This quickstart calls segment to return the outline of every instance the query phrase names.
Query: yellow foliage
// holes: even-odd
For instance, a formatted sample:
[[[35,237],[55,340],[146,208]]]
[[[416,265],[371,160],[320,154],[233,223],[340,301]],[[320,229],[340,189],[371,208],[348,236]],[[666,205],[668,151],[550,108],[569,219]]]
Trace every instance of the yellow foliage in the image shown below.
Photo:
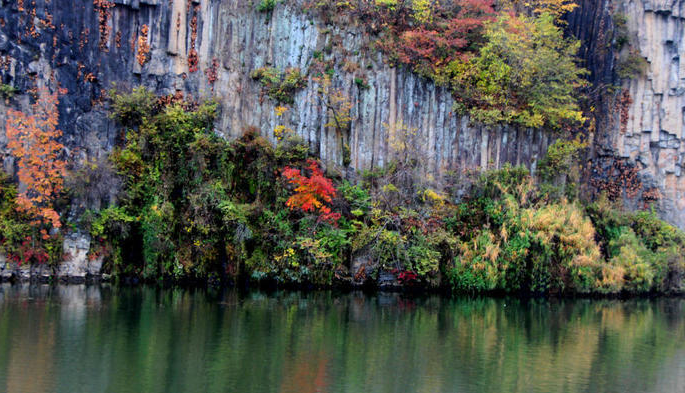
[[[346,94],[341,90],[332,87],[331,77],[327,75],[320,79],[321,86],[318,92],[322,102],[326,108],[328,117],[328,121],[324,127],[332,127],[340,132],[348,130],[353,119],[351,115],[352,103]]]
[[[418,23],[425,24],[432,22],[432,5],[430,0],[413,0],[412,5],[413,17]]]
[[[275,113],[277,117],[281,117],[288,109],[287,107],[280,105],[275,107]]]
[[[560,250],[572,258],[571,266],[598,266],[600,262],[600,251],[595,239],[595,230],[591,221],[576,204],[568,202],[564,200],[557,204],[551,204],[538,209],[527,209],[523,211],[522,220],[524,226],[536,231],[536,237],[545,244],[550,244],[556,240],[559,244]]]
[[[445,201],[445,197],[441,195],[435,191],[431,189],[426,189],[423,193],[423,198],[424,202],[428,202],[435,206],[436,207],[441,207],[444,205]]]
[[[578,6],[575,0],[508,0],[508,3],[503,4],[505,8],[510,8],[519,9],[524,8],[530,10],[536,14],[548,13],[555,17],[558,21],[564,14],[571,12]]]

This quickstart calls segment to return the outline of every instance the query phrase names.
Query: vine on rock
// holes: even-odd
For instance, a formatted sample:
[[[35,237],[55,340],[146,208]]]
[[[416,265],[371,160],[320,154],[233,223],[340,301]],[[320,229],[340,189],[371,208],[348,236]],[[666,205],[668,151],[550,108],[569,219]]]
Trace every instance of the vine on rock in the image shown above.
[[[639,177],[639,171],[637,167],[624,159],[615,159],[609,166],[605,167],[596,168],[592,179],[591,180],[591,185],[600,192],[604,192],[610,200],[617,200],[622,196],[624,191],[626,196],[630,199],[635,198],[639,193],[643,185]]]
[[[93,0],[94,9],[98,14],[99,36],[99,49],[105,52],[109,51],[107,45],[111,31],[111,26],[109,26],[109,19],[111,16],[111,10],[115,5],[114,3],[108,0]]]
[[[149,27],[146,24],[141,27],[141,31],[138,40],[138,51],[136,57],[138,62],[141,67],[148,61],[148,55],[150,51],[150,46],[148,40]]]

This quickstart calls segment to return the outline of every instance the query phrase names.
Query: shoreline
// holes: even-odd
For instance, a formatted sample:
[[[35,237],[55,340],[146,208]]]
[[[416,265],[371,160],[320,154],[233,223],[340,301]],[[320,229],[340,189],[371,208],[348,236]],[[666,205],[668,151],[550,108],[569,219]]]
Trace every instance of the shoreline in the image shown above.
[[[329,285],[316,285],[305,283],[247,282],[240,284],[233,281],[227,281],[200,279],[182,279],[154,281],[131,276],[117,278],[107,274],[81,276],[59,277],[45,275],[28,277],[0,276],[0,284],[40,286],[99,286],[103,284],[116,287],[156,287],[160,289],[216,289],[223,290],[230,289],[245,292],[256,290],[263,291],[268,293],[281,291],[294,292],[324,292],[328,291],[341,293],[362,292],[367,294],[384,293],[398,293],[415,297],[434,295],[449,298],[472,297],[530,299],[576,299],[609,300],[653,299],[685,298],[685,292],[661,293],[657,292],[635,293],[536,293],[524,292],[514,293],[502,291],[468,292],[456,292],[447,287],[432,287],[416,285],[412,286],[359,284],[341,283]]]

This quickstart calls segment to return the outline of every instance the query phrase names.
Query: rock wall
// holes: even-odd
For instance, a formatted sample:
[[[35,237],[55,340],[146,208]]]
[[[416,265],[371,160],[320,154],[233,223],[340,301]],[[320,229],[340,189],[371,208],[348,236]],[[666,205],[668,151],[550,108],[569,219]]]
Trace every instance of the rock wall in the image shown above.
[[[591,153],[588,159],[592,166],[587,185],[594,191],[606,190],[620,193],[628,208],[637,209],[653,204],[662,218],[685,229],[685,178],[682,173],[685,146],[683,142],[685,95],[685,63],[680,64],[685,47],[685,0],[580,0],[581,7],[569,17],[570,30],[583,41],[582,55],[592,75],[593,88],[591,94],[596,111],[597,126]],[[638,70],[629,76],[621,75],[620,69],[632,61]]]
[[[625,113],[619,120],[619,126],[613,129],[612,141],[618,155],[636,163],[645,182],[659,192],[659,207],[663,217],[685,228],[685,175],[682,170],[685,153],[684,135],[685,85],[685,62],[681,62],[681,56],[685,61],[685,0],[642,0],[638,1],[616,1],[615,12],[624,14],[627,18],[627,25],[631,40],[630,48],[623,48],[624,52],[633,49],[636,54],[646,59],[647,64],[642,74],[631,80],[623,83],[624,92],[617,109]]]
[[[477,127],[452,112],[452,100],[448,91],[413,74],[384,64],[380,53],[368,49],[369,39],[352,23],[343,30],[324,23],[311,13],[302,12],[302,0],[279,3],[273,13],[259,13],[252,1],[170,0],[116,0],[113,7],[105,12],[105,35],[100,32],[100,14],[94,6],[103,1],[84,1],[75,11],[71,0],[36,0],[35,5],[36,20],[52,15],[53,29],[40,27],[45,23],[35,21],[36,37],[28,33],[28,17],[33,9],[25,0],[23,13],[19,11],[17,1],[4,1],[0,14],[5,22],[0,27],[0,54],[8,64],[1,72],[4,83],[18,87],[22,93],[29,91],[37,80],[46,80],[51,76],[70,92],[62,101],[62,124],[67,144],[84,157],[101,154],[112,148],[117,128],[106,118],[104,108],[99,103],[101,92],[115,82],[120,86],[145,85],[161,94],[174,94],[177,90],[198,99],[215,98],[222,108],[217,123],[217,132],[227,137],[237,137],[249,126],[255,126],[274,142],[273,129],[280,124],[290,127],[308,142],[312,150],[328,163],[342,164],[342,143],[351,146],[351,168],[362,169],[383,166],[389,159],[388,130],[400,123],[419,132],[424,145],[420,147],[433,170],[500,166],[505,162],[532,165],[546,150],[550,138],[542,131]],[[312,65],[316,53],[322,53],[324,61],[335,61],[334,87],[343,90],[353,103],[351,133],[340,136],[330,127],[317,93],[319,86],[309,73],[308,87],[296,93],[295,102],[281,119],[274,112],[276,103],[263,94],[262,87],[249,76],[252,70],[267,65],[282,69],[296,66],[306,73]],[[148,26],[149,60],[141,67],[136,58],[143,25]],[[365,79],[368,88],[357,86],[355,78]],[[197,70],[193,72],[192,53],[197,53]],[[215,83],[209,83],[209,72],[216,74]]]

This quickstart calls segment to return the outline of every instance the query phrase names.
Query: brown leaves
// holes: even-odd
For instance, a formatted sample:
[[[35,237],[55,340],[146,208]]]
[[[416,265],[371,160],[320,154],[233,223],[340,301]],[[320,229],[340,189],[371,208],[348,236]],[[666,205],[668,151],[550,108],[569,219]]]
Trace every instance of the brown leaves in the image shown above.
[[[107,45],[111,28],[108,22],[111,15],[111,9],[116,5],[114,3],[108,0],[93,0],[94,9],[98,14],[99,34],[100,32],[99,43],[99,49],[106,52],[108,49]]]

